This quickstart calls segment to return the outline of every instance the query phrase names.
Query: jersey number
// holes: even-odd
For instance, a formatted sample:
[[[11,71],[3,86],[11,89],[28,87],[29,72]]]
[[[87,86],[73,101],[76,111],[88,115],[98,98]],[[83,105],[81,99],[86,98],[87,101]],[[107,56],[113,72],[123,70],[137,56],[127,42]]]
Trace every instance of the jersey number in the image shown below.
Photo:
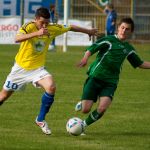
[[[7,81],[6,87],[10,89],[16,90],[18,87],[19,86],[15,83],[11,83],[10,81]]]

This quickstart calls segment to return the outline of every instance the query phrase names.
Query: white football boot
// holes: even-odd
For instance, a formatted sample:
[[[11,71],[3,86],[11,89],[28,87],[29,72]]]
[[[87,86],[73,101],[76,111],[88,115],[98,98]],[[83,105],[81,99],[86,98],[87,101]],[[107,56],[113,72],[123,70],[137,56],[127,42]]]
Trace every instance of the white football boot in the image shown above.
[[[35,123],[42,129],[43,133],[47,134],[45,135],[50,135],[51,134],[51,130],[50,130],[46,121],[44,120],[41,122],[37,121],[37,119],[36,117]]]
[[[80,100],[76,105],[75,107],[75,111],[80,111],[82,108],[82,102]]]

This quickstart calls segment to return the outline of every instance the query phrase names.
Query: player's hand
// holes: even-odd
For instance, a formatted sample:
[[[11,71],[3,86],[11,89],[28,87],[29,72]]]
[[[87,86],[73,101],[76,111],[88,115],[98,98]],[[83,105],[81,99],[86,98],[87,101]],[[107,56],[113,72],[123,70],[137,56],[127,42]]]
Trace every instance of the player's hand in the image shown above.
[[[80,63],[77,64],[78,67],[82,67],[86,66],[86,65],[88,61],[88,59],[91,55],[91,53],[88,49],[85,53],[84,57],[81,59]]]
[[[89,34],[88,32],[89,38],[90,41],[92,38],[92,36],[97,36],[98,34],[98,29],[94,28],[93,29],[89,29]]]
[[[93,29],[89,29],[89,34],[88,32],[89,36],[96,36],[98,33],[98,29],[96,28],[91,28]]]
[[[47,28],[41,28],[38,32],[38,36],[40,36],[45,35],[50,36],[50,35]]]
[[[77,67],[81,67],[79,68],[86,66],[87,62],[87,59],[86,58],[82,58],[80,62],[80,63],[77,64]]]

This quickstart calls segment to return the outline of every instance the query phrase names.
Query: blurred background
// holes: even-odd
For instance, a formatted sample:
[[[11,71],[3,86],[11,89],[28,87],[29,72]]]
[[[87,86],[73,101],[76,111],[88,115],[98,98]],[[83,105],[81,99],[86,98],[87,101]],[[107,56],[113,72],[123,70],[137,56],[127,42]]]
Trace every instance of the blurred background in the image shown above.
[[[57,19],[57,23],[63,23],[64,17],[64,2],[67,1],[68,6],[66,12],[67,10],[68,23],[76,24],[80,26],[94,27],[98,29],[100,33],[105,33],[106,19],[106,15],[103,11],[105,6],[108,2],[112,3],[117,13],[117,22],[123,17],[129,16],[133,18],[135,22],[135,31],[132,40],[138,42],[150,42],[150,0],[141,0],[143,1],[138,0],[0,0],[0,7],[1,5],[0,14],[0,44],[10,44],[15,43],[13,39],[20,26],[27,21],[34,18],[34,14],[36,9],[42,6],[50,9],[50,6],[54,5]],[[83,46],[92,44],[86,41],[86,38],[82,37],[84,38],[77,43],[74,43],[68,42],[68,44],[73,45],[83,45]],[[63,37],[59,37],[56,41],[56,44],[60,45]],[[79,38],[76,34],[74,38]],[[69,35],[72,36],[74,35]]]

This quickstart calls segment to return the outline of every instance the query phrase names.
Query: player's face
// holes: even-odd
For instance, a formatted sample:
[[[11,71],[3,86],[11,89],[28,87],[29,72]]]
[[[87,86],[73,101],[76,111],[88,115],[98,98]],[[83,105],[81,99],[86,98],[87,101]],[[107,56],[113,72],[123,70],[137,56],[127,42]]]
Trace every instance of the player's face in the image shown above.
[[[49,19],[46,19],[42,17],[38,17],[34,20],[36,20],[36,24],[38,28],[38,29],[45,28],[46,28],[49,23]]]
[[[132,33],[131,29],[131,25],[126,23],[120,23],[122,24],[118,27],[118,31],[117,36],[118,36],[120,40],[124,40],[128,39],[131,35]]]

